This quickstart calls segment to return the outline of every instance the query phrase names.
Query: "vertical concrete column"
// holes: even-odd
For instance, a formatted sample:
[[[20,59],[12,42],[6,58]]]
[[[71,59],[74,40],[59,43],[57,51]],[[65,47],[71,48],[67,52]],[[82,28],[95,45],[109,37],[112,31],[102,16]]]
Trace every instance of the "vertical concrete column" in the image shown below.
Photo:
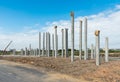
[[[29,55],[31,55],[31,44],[29,44]]]
[[[37,55],[37,49],[36,48],[34,49],[35,55],[36,57]]]
[[[44,52],[45,46],[45,33],[43,33],[43,47],[42,52],[42,56],[44,56]]]
[[[31,55],[35,54],[33,53],[33,49],[31,47]]]
[[[38,48],[36,49],[37,55],[38,57],[39,55],[39,49]]]
[[[21,49],[21,55],[24,55],[24,51],[25,50]]]
[[[38,55],[37,52],[37,47],[35,50],[35,55],[37,56]]]
[[[54,56],[55,55],[54,50],[54,34],[52,34],[52,49],[53,47],[52,52],[52,56]]]
[[[96,65],[99,66],[100,64],[100,31],[98,30],[95,31],[96,41]]]
[[[41,33],[39,31],[39,57],[41,54]]]
[[[35,49],[33,49],[33,56],[35,56]]]
[[[108,37],[106,37],[105,40],[105,62],[108,62],[109,60],[109,56],[108,58],[109,53],[109,49],[108,42]]]
[[[16,53],[16,49],[13,49],[13,55],[17,54]]]
[[[33,54],[32,54],[34,57],[34,50],[33,48],[32,51]]]
[[[32,48],[32,55],[34,55],[34,50]]]
[[[80,23],[79,34],[79,57],[81,61],[82,58],[82,21],[80,19]]]
[[[48,33],[46,31],[46,56],[48,53]]]
[[[34,56],[36,56],[36,49],[34,49]]]
[[[84,60],[87,60],[88,56],[88,55],[87,42],[87,18],[84,18]]]
[[[58,52],[58,33],[57,36],[57,55],[59,55]]]
[[[37,49],[35,49],[35,56],[37,56]]]
[[[72,12],[70,13],[71,17],[71,62],[75,61],[74,60],[74,12]]]
[[[96,46],[94,46],[94,60],[96,57]],[[95,44],[96,44],[96,43],[95,42]]]
[[[57,52],[57,26],[53,27],[55,28],[55,58],[56,58],[58,53]]]
[[[95,58],[94,57],[94,47],[92,43],[91,45],[91,59]]]
[[[39,54],[39,49],[37,47],[36,52],[37,50],[37,56],[41,56]]]
[[[65,47],[65,58],[68,57],[68,29],[65,29],[65,43],[64,41],[65,45],[64,44]]]
[[[48,39],[47,43],[48,47],[47,45],[48,48],[47,49],[48,53],[47,51],[48,55],[49,58],[50,54],[50,35],[51,34],[47,33],[47,41]]]
[[[25,48],[25,56],[27,56],[27,48]]]
[[[64,55],[64,29],[61,29],[62,35],[62,52],[61,57],[65,56]]]
[[[49,50],[51,50],[51,34],[49,32]]]
[[[35,49],[33,49],[33,56],[35,56]]]
[[[69,56],[68,53],[68,29],[66,29],[66,34],[67,38],[66,36],[67,44],[67,56]]]

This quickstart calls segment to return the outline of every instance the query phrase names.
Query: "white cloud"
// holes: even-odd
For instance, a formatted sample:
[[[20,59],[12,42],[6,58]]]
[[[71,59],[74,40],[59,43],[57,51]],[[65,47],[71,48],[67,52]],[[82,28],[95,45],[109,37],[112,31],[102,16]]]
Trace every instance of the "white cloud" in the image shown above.
[[[116,5],[116,9],[120,9],[120,5]]]
[[[116,5],[114,9],[104,11],[97,14],[92,14],[94,15],[87,16],[88,20],[88,47],[90,47],[91,43],[95,43],[94,31],[98,29],[102,32],[100,32],[101,44],[101,48],[105,47],[104,46],[105,41],[105,37],[109,37],[109,47],[112,48],[120,48],[120,37],[119,39],[120,33],[119,31],[120,27],[120,9],[120,5]],[[30,27],[25,27],[25,28],[24,32],[13,34],[8,35],[6,34],[0,34],[1,39],[0,37],[1,44],[0,42],[1,47],[0,48],[3,49],[10,40],[13,40],[13,42],[10,48],[15,48],[20,49],[26,47],[28,47],[31,42],[33,48],[37,48],[38,46],[38,33],[39,31],[44,32],[51,32],[49,33],[54,34],[54,26],[57,25],[58,27],[59,44],[59,48],[61,48],[61,29],[64,28],[68,28],[69,34],[69,49],[71,46],[70,47],[71,38],[71,21],[69,20],[58,20],[60,21],[48,22],[47,22],[45,27],[41,28],[40,29],[39,24],[36,24],[34,25],[38,27],[36,28],[32,28],[34,27],[28,28]],[[79,42],[78,44],[79,38],[79,20],[83,20],[84,22],[84,17],[79,16],[75,18],[75,48],[78,48]],[[83,39],[83,47],[84,45],[84,38]],[[83,28],[83,34],[84,32],[84,26]],[[84,37],[84,33],[83,36]]]

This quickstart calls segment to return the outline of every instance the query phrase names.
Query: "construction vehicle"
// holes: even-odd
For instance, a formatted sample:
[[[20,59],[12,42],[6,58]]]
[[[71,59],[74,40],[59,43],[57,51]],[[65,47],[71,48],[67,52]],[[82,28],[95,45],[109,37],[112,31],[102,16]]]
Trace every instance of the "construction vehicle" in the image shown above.
[[[7,54],[6,53],[7,48],[9,47],[12,42],[11,40],[8,45],[7,45],[3,51],[3,55]]]

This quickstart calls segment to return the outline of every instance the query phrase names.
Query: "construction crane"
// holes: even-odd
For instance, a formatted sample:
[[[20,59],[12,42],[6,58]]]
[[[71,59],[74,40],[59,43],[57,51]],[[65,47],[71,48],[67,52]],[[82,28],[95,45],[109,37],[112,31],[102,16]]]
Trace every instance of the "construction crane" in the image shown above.
[[[8,45],[7,45],[3,51],[3,56],[5,54],[7,49],[10,45],[12,42],[11,40]]]

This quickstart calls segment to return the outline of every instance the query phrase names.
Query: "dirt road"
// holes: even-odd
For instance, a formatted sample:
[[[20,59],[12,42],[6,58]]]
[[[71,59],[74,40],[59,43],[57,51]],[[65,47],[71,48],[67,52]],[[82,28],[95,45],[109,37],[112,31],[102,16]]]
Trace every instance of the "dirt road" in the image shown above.
[[[42,69],[37,70],[39,69],[30,65],[17,63],[12,62],[4,60],[0,60],[0,82],[84,82],[86,81],[76,79],[69,76],[58,73],[52,72],[45,72],[45,70],[41,68]]]
[[[9,70],[11,66],[12,68],[12,70],[16,70],[15,74],[19,76],[24,75],[21,79],[24,80],[25,78],[25,81],[20,81],[23,82],[58,82],[86,82],[84,81],[93,82],[120,82],[120,62],[118,57],[118,60],[113,60],[113,58],[107,63],[106,63],[103,61],[102,61],[100,66],[96,66],[95,64],[95,60],[88,60],[84,61],[84,60],[75,59],[75,61],[71,63],[69,58],[57,58],[49,57],[51,58],[45,57],[31,57],[13,56],[0,56],[0,60],[7,60],[11,62],[9,62],[7,64],[7,66],[5,62],[5,66],[9,67],[6,69]],[[3,65],[4,62],[0,63],[0,65]],[[17,62],[18,63],[11,63],[13,62],[10,61]],[[16,82],[20,82],[18,81],[13,81]],[[0,81],[0,82],[4,82],[4,81]],[[5,67],[3,66],[1,66],[0,66],[1,67]],[[5,81],[7,82],[9,82],[10,81]],[[12,71],[13,73],[15,72],[13,71]],[[0,70],[2,69],[0,68]],[[3,69],[5,68],[2,68]],[[0,79],[1,80],[1,77]],[[78,79],[75,79],[76,78]]]

